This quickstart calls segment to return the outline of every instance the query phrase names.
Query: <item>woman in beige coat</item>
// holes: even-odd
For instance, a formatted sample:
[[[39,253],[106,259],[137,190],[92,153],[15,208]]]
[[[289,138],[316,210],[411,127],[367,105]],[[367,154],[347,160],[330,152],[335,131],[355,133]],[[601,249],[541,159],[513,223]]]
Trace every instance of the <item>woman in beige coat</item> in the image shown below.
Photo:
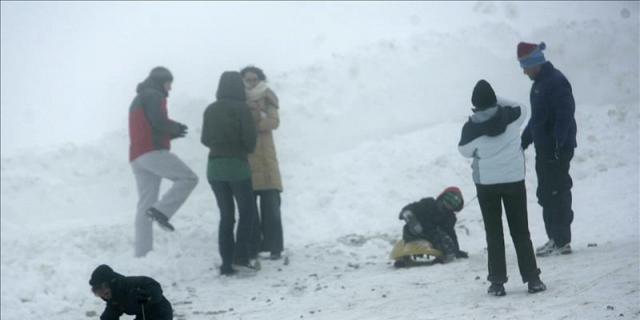
[[[274,92],[267,86],[265,74],[261,69],[253,66],[248,66],[241,70],[241,74],[245,83],[247,102],[252,111],[258,133],[257,142],[255,152],[249,155],[249,161],[252,173],[252,180],[255,197],[259,202],[259,227],[255,236],[260,251],[269,251],[271,259],[280,259],[283,249],[283,234],[280,209],[281,203],[280,193],[283,189],[272,131],[279,127],[278,100]]]

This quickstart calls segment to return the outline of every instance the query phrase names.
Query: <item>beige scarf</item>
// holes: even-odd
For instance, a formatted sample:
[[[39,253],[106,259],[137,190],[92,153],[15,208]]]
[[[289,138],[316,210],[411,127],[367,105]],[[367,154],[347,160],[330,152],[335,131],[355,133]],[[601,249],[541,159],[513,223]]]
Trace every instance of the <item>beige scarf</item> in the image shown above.
[[[261,81],[252,89],[247,89],[246,92],[246,96],[248,101],[258,101],[264,99],[266,95],[266,93],[269,88],[266,83],[265,81]]]

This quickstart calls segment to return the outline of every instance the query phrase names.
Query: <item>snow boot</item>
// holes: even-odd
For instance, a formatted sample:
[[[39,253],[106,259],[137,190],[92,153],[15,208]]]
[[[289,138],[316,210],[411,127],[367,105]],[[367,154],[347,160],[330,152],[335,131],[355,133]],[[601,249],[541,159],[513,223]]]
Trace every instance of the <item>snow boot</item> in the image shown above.
[[[550,250],[554,247],[555,247],[555,243],[554,240],[550,239],[544,244],[544,245],[537,248],[536,249],[536,255],[537,255],[541,253],[546,252]]]
[[[237,271],[230,266],[231,265],[227,266],[224,265],[220,267],[220,275],[227,276],[231,276],[237,273]]]
[[[488,289],[488,294],[496,296],[505,296],[506,294],[506,292],[503,284],[501,283],[492,283]]]
[[[161,227],[167,231],[174,231],[175,229],[169,222],[167,216],[166,216],[161,212],[155,208],[151,207],[145,213],[148,217],[157,222]]]
[[[573,253],[571,248],[570,243],[568,243],[564,245],[560,247],[559,247],[554,244],[553,247],[549,248],[548,250],[537,253],[535,254],[539,257],[544,257],[556,255],[562,255],[569,254]]]
[[[257,271],[261,269],[261,265],[258,259],[250,259],[249,260],[241,261],[235,261],[237,262],[233,264],[242,270],[247,271]]]
[[[568,243],[563,246],[558,248],[557,249],[560,255],[561,254],[570,254],[572,253],[572,249],[571,248],[570,243]]]
[[[535,293],[543,291],[547,290],[546,289],[546,285],[538,278],[537,278],[530,280],[528,283],[528,292],[531,293]]]
[[[277,260],[281,259],[282,256],[280,252],[274,252],[270,253],[270,259],[273,260]]]

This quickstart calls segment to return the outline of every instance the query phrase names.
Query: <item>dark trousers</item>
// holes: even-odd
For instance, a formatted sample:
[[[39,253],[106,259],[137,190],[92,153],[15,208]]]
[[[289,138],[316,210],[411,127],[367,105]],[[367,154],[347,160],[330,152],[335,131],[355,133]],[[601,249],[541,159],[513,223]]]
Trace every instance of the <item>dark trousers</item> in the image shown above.
[[[259,227],[256,233],[259,240],[261,251],[269,251],[270,253],[277,254],[283,252],[283,231],[281,217],[281,200],[280,191],[275,189],[270,190],[262,190],[253,192],[259,204]]]
[[[504,205],[507,220],[511,237],[515,247],[520,273],[524,283],[539,276],[540,271],[537,267],[528,227],[526,192],[524,181],[519,182],[487,185],[476,184],[478,198],[484,222],[488,252],[488,265],[489,275],[487,279],[493,283],[505,283],[507,279],[504,238],[502,219],[502,205]]]
[[[562,151],[557,160],[549,161],[550,157],[537,150],[536,155],[536,171],[538,182],[537,192],[538,202],[543,207],[543,218],[548,238],[553,240],[559,247],[571,242],[571,225],[574,215],[572,208],[572,198],[571,189],[573,184],[572,179],[569,173],[570,166],[570,162],[574,154],[574,149]]]
[[[211,186],[215,195],[220,213],[219,234],[219,250],[223,262],[223,266],[231,266],[235,259],[239,264],[246,264],[249,258],[254,258],[257,254],[256,244],[252,240],[252,235],[255,231],[257,220],[257,210],[253,193],[252,184],[250,179],[238,181],[231,181],[209,180]],[[235,240],[234,239],[235,209],[234,197],[238,207],[239,218]]]

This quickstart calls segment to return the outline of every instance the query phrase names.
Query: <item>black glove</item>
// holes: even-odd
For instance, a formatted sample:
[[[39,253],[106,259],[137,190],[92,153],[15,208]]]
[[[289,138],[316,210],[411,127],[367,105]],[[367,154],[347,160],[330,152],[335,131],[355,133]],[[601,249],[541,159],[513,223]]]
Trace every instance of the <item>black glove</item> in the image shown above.
[[[151,297],[149,293],[145,290],[140,288],[136,288],[138,289],[135,289],[135,295],[136,301],[140,304],[145,304],[151,300]]]
[[[176,131],[173,135],[173,138],[181,138],[186,136],[188,128],[186,125],[178,123],[177,126],[177,133]]]
[[[460,250],[458,250],[455,254],[456,258],[468,258],[468,253],[464,251]]]
[[[180,124],[179,127],[178,137],[182,137],[186,136],[188,128],[186,125],[182,124]]]

